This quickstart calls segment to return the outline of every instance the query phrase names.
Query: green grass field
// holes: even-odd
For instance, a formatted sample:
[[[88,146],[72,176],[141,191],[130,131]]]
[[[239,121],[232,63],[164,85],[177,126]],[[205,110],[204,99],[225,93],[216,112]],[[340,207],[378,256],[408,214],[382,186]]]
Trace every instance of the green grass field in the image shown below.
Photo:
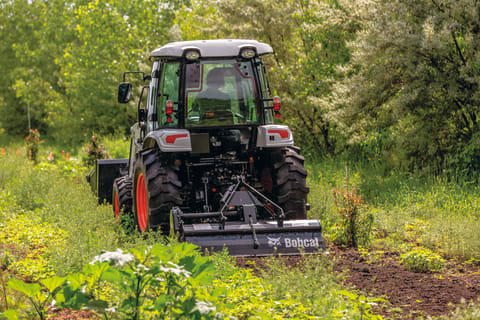
[[[110,205],[99,205],[84,178],[86,170],[81,160],[82,155],[66,157],[60,150],[54,150],[54,161],[47,161],[51,146],[42,146],[39,154],[41,161],[36,165],[25,159],[26,150],[20,144],[10,144],[0,156],[0,267],[7,271],[1,275],[0,295],[4,301],[0,303],[0,312],[16,308],[24,318],[35,318],[35,313],[24,296],[6,286],[10,277],[36,282],[54,276],[66,276],[83,271],[92,259],[103,251],[128,250],[166,242],[163,237],[154,233],[141,236],[137,233],[129,234],[114,219]],[[357,187],[364,202],[363,209],[374,216],[374,237],[370,243],[371,247],[405,251],[414,246],[426,247],[443,256],[479,262],[480,256],[480,215],[479,211],[480,189],[473,181],[387,172],[379,166],[352,163],[347,165],[350,188]],[[370,305],[374,300],[344,288],[342,277],[333,273],[331,259],[323,256],[309,257],[295,270],[278,260],[270,259],[260,277],[235,267],[232,259],[222,254],[208,258],[216,265],[210,276],[228,287],[222,297],[209,302],[230,315],[243,319],[283,319],[287,318],[298,319],[375,319],[379,317],[371,314]],[[332,239],[338,221],[332,189],[345,187],[345,165],[343,161],[322,160],[308,163],[311,210],[310,217],[322,220],[326,239]],[[468,319],[478,315],[478,306],[471,305],[458,311],[455,317]],[[211,285],[196,284],[195,290],[208,290]],[[109,151],[116,156],[126,156],[118,149]],[[167,245],[175,251],[175,243]],[[110,314],[112,320],[121,315]],[[104,290],[119,290],[108,286]],[[108,142],[114,147],[121,143]]]

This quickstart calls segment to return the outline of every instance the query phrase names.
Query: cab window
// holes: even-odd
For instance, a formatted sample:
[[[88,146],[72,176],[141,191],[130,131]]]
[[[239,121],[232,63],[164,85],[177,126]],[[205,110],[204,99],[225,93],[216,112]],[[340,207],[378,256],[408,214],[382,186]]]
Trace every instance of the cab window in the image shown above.
[[[157,100],[157,110],[159,127],[176,127],[178,124],[178,93],[179,89],[180,67],[180,63],[165,63],[161,70],[159,94],[159,98]],[[166,106],[168,100],[173,102],[173,113],[167,114],[167,110]]]
[[[216,61],[204,61],[195,63],[187,64],[186,69],[186,83],[185,102],[186,106],[185,123],[188,126],[215,126],[258,123],[258,112],[256,103],[256,96],[254,79],[254,75],[252,71],[252,65],[250,61],[242,62],[234,60],[220,60]]]

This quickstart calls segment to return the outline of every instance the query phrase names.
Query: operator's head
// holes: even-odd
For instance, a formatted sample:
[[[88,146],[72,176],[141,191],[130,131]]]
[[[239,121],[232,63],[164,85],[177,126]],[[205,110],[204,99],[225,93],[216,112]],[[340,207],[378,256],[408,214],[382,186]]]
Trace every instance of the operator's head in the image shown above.
[[[225,74],[223,69],[219,68],[214,68],[208,72],[206,79],[207,86],[210,88],[221,88],[225,86],[225,81],[224,76]]]

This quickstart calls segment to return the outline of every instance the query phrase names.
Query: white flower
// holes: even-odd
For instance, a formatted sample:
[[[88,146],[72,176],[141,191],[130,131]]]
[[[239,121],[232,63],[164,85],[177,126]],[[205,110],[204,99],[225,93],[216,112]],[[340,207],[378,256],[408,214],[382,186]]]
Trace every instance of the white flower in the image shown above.
[[[207,314],[211,312],[212,311],[216,311],[216,309],[211,303],[203,301],[197,301],[195,306],[193,310],[194,311],[198,310],[201,314]]]
[[[133,260],[134,256],[130,253],[124,254],[122,250],[120,249],[115,250],[117,251],[111,252],[105,252],[95,257],[94,258],[90,263],[90,264],[94,264],[97,262],[114,262],[116,266],[117,265],[123,266],[126,263]]]
[[[112,312],[112,313],[116,312],[116,307],[113,306],[113,307],[105,309],[105,312]]]
[[[145,253],[146,256],[150,250],[151,250],[153,246],[152,247],[151,245],[147,247],[144,253]]]
[[[182,267],[175,264],[171,262],[168,262],[168,264],[173,267],[169,267],[171,268],[160,266],[160,270],[166,273],[173,273],[178,276],[181,275],[185,275],[183,276],[188,277],[190,276],[190,272],[189,272]]]
[[[149,268],[142,264],[138,264],[136,268],[137,271],[142,271],[143,268],[143,271],[149,271]]]

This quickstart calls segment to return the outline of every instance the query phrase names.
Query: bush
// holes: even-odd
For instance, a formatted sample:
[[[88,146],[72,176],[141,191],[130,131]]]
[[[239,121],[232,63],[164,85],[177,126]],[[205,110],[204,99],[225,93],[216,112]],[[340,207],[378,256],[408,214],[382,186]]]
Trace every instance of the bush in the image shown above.
[[[341,219],[334,229],[333,241],[337,244],[344,245],[351,247],[356,247],[359,245],[365,245],[369,243],[371,239],[373,220],[373,215],[367,213],[366,206],[359,195],[356,192],[356,188],[350,189],[348,178],[347,164],[345,162],[345,189],[334,189],[333,192],[336,210]]]
[[[407,269],[414,272],[439,272],[443,270],[446,261],[437,254],[430,250],[426,248],[417,247],[407,253],[401,254],[401,258],[400,262]]]
[[[101,139],[99,136],[93,135],[91,138],[91,142],[87,144],[87,146],[83,150],[87,153],[86,154],[83,160],[86,164],[86,165],[90,167],[94,165],[96,160],[99,159],[105,159],[109,158],[109,156],[106,150],[104,145],[102,144]]]
[[[27,156],[28,158],[36,163],[38,161],[37,158],[38,153],[39,149],[39,144],[41,143],[40,138],[40,134],[38,130],[36,129],[29,129],[29,134],[26,138],[27,150]]]

